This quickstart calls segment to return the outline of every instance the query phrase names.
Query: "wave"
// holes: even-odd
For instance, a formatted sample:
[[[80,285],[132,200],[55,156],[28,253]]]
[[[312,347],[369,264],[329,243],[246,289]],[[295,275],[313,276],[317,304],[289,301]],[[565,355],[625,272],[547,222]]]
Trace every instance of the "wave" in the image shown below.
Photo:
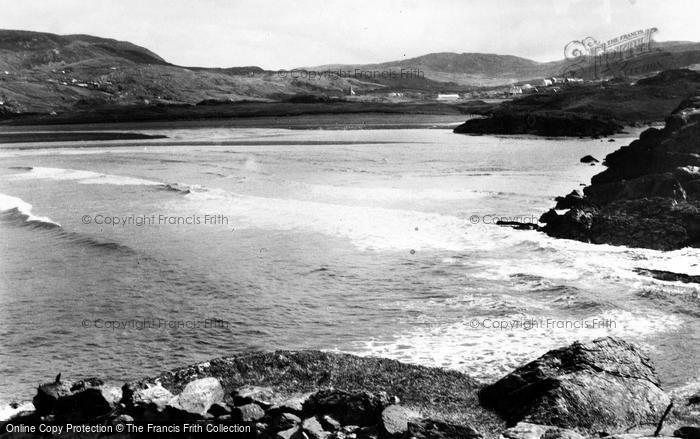
[[[451,200],[470,200],[483,198],[492,195],[488,192],[483,191],[463,190],[448,188],[413,189],[382,187],[353,187],[322,185],[304,184],[305,188],[311,193],[315,195],[335,199],[371,200],[380,201],[430,200],[446,201]]]
[[[91,171],[69,169],[42,167],[35,167],[27,172],[18,174],[12,174],[5,177],[6,179],[14,181],[21,180],[46,179],[57,181],[75,181],[81,184],[131,185],[163,185],[163,183],[134,177],[105,174]]]
[[[7,224],[12,224],[18,226],[53,231],[57,237],[68,240],[72,243],[97,249],[119,251],[123,252],[134,253],[135,251],[129,247],[118,243],[108,241],[104,241],[79,233],[64,230],[62,226],[48,217],[41,216],[37,216],[32,213],[32,205],[19,198],[3,194],[0,194],[0,222]]]
[[[0,194],[0,219],[4,222],[9,222],[24,226],[46,228],[59,228],[62,226],[50,218],[42,216],[37,216],[32,213],[32,205],[19,198],[3,194]]]

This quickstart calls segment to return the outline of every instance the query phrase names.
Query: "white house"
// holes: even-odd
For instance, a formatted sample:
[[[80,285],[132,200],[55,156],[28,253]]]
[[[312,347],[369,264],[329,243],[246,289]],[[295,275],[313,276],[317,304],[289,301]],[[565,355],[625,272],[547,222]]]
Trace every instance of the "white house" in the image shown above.
[[[437,99],[437,100],[444,101],[448,101],[460,99],[458,94],[438,94]]]

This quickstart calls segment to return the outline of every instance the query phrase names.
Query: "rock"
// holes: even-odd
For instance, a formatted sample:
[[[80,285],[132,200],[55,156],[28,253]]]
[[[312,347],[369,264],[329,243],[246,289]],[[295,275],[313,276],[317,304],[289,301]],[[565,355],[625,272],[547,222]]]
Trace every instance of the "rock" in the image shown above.
[[[268,424],[267,424],[263,422],[258,422],[255,424],[256,436],[257,437],[261,437],[265,435],[268,429]]]
[[[569,209],[583,205],[583,195],[579,190],[574,190],[564,197],[556,197],[555,200],[557,203],[554,209],[560,210]]]
[[[304,405],[312,393],[300,393],[281,398],[277,397],[273,399],[273,405],[268,410],[272,413],[281,413],[286,412],[293,413],[298,416],[303,415]]]
[[[307,435],[309,439],[325,439],[331,434],[324,430],[323,427],[316,417],[312,417],[304,420],[301,425],[301,428],[306,435]]]
[[[158,411],[162,411],[174,397],[171,392],[158,384],[152,386],[141,389],[135,389],[129,398],[130,405],[136,407],[146,407],[148,406],[154,408]]]
[[[635,346],[613,337],[605,337],[586,343],[577,342],[567,347],[551,351],[536,360],[521,367],[495,383],[483,388],[479,395],[483,405],[500,413],[508,423],[514,424],[521,421],[565,428],[578,428],[593,432],[598,431],[618,432],[637,425],[658,422],[669,403],[669,398],[659,387],[658,379],[649,359]]]
[[[253,403],[249,403],[238,407],[235,407],[232,412],[233,417],[238,421],[243,422],[254,422],[259,420],[263,418],[265,414],[264,410],[258,405]]]
[[[700,439],[700,427],[696,426],[684,426],[674,431],[674,436],[687,439]]]
[[[501,436],[507,439],[583,439],[583,436],[574,431],[546,425],[541,425],[524,422],[520,422],[515,426],[510,428],[502,432]]]
[[[298,431],[298,427],[294,427],[278,432],[277,432],[275,436],[276,439],[291,439],[295,436]]]
[[[413,410],[397,405],[390,405],[384,409],[381,415],[382,421],[381,425],[382,425],[384,432],[390,436],[400,436],[404,434],[408,431],[408,422],[415,419],[420,418],[420,414]]]
[[[688,405],[695,405],[700,404],[700,393],[693,395],[688,398]]]
[[[333,431],[340,430],[342,426],[341,423],[334,419],[332,416],[328,415],[324,415],[319,419],[324,429],[328,431]]]
[[[540,226],[534,223],[528,222],[522,223],[524,222],[510,221],[502,221],[500,220],[496,222],[496,225],[506,227],[510,227],[517,230],[539,230]]]
[[[355,433],[357,439],[377,439],[380,437],[380,433],[375,425],[370,426],[366,426],[358,428]]]
[[[389,404],[389,397],[385,394],[371,394],[367,392],[349,392],[333,389],[322,390],[310,396],[304,408],[311,413],[329,414],[339,421],[343,424],[355,424],[361,426],[374,425],[380,422],[383,409]]]
[[[280,413],[273,416],[272,427],[276,430],[286,430],[298,426],[301,422],[300,418],[294,414],[290,413]]]
[[[112,421],[112,425],[123,424],[127,424],[134,423],[134,418],[131,416],[127,414],[122,414],[115,417]]]
[[[452,130],[456,133],[465,134],[531,134],[545,136],[577,136],[594,137],[613,134],[621,131],[623,127],[612,119],[595,115],[579,114],[556,110],[546,111],[525,111],[509,108],[499,108],[487,117],[471,119]]]
[[[479,439],[483,437],[479,432],[469,425],[458,425],[431,419],[411,421],[408,424],[408,432],[410,436],[419,439]]]
[[[346,434],[348,434],[355,433],[358,429],[359,431],[360,427],[356,425],[344,425],[341,430]]]
[[[590,155],[583,156],[580,160],[581,163],[599,163],[599,160],[594,157]]]
[[[106,386],[101,380],[93,378],[77,381],[62,381],[58,379],[51,383],[43,384],[39,386],[37,394],[32,400],[38,415],[45,415],[55,414],[63,420],[69,420],[73,421],[93,418],[111,412],[122,397],[122,392],[118,388]]]
[[[273,389],[269,387],[251,386],[245,386],[236,390],[233,395],[234,404],[238,406],[247,404],[254,403],[266,409],[271,407],[275,398],[275,393]]]
[[[570,216],[550,215],[541,218],[546,225],[540,230],[554,237],[580,240],[586,242],[649,248],[660,250],[672,250],[690,246],[700,248],[700,141],[700,107],[691,108],[686,105],[700,105],[700,99],[694,97],[682,103],[667,120],[666,127],[662,130],[651,128],[641,133],[638,139],[608,155],[605,159],[606,170],[594,176],[590,186],[585,187],[583,201],[567,206],[565,199],[557,198],[557,208],[570,207],[572,211]]]
[[[188,383],[180,394],[175,397],[169,402],[169,406],[177,410],[183,411],[193,415],[204,416],[212,405],[212,404],[223,401],[224,395],[224,391],[218,378],[209,377],[195,380]]]
[[[208,413],[215,417],[225,416],[226,415],[230,415],[232,411],[230,407],[226,404],[222,402],[218,402],[213,404],[212,404],[210,408],[208,409]]]
[[[682,273],[677,273],[668,271],[648,269],[639,268],[635,268],[634,271],[640,274],[652,277],[660,280],[669,281],[673,281],[687,283],[696,283],[700,284],[700,275],[690,275]],[[698,397],[698,402],[700,402],[700,397]]]

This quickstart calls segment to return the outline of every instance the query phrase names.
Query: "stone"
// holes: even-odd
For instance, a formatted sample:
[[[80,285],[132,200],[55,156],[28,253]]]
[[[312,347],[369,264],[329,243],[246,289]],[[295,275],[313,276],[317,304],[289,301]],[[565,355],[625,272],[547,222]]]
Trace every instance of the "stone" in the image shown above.
[[[292,439],[296,434],[298,430],[298,427],[291,427],[291,428],[277,432],[275,436],[276,439]]]
[[[298,426],[301,422],[300,418],[294,414],[283,412],[285,413],[280,413],[273,416],[272,427],[277,430],[286,430]]]
[[[268,409],[272,414],[286,412],[292,413],[298,416],[303,416],[304,405],[312,393],[308,393],[302,393],[286,396],[282,398],[276,397],[272,400],[274,404]]]
[[[301,425],[301,428],[306,435],[307,435],[309,439],[326,439],[330,434],[329,432],[325,431],[323,427],[316,417],[312,417],[304,420]]]
[[[188,383],[180,394],[175,397],[169,402],[169,406],[177,410],[181,410],[190,414],[204,416],[212,405],[212,404],[223,401],[224,395],[224,390],[218,378],[208,377],[195,380]]]
[[[420,418],[420,414],[414,410],[398,405],[390,405],[384,409],[381,415],[383,431],[390,436],[400,436],[404,434],[408,431],[408,421],[415,419]]]
[[[130,398],[130,404],[136,407],[151,406],[161,412],[175,396],[170,391],[166,389],[158,382],[156,385],[134,390]]]
[[[112,421],[112,425],[123,424],[127,424],[134,423],[134,418],[131,416],[127,414],[122,414],[115,417]]]
[[[684,426],[674,431],[674,436],[687,439],[700,439],[700,426]]]
[[[581,163],[599,163],[599,160],[594,157],[590,155],[583,156],[580,160]]]
[[[265,411],[258,405],[253,403],[249,403],[241,406],[235,407],[232,412],[234,418],[241,422],[253,422],[257,421],[261,419],[265,416]]]
[[[243,386],[235,391],[233,395],[234,404],[238,406],[247,404],[254,403],[266,409],[271,407],[275,398],[275,393],[273,389],[269,387],[251,386]]]
[[[381,414],[384,408],[389,405],[389,397],[385,394],[373,394],[366,392],[347,392],[342,390],[332,389],[321,390],[310,396],[304,408],[310,413],[327,414],[331,415],[337,420],[343,424],[355,424],[359,426],[374,425],[379,423],[381,419]]]
[[[376,426],[372,425],[373,426],[367,426],[361,427],[354,433],[357,439],[377,439],[381,436],[379,431]]]
[[[324,429],[328,431],[335,431],[341,429],[342,426],[340,422],[339,422],[331,416],[329,415],[324,415],[319,419]]]
[[[208,413],[215,417],[225,416],[226,415],[230,415],[232,411],[230,407],[226,404],[222,402],[218,402],[213,404],[212,404],[210,408],[208,409]]]
[[[506,439],[584,439],[584,437],[575,431],[546,425],[541,425],[524,422],[520,422],[515,426],[510,428],[502,432],[501,436]]]
[[[700,247],[700,141],[700,110],[682,105],[700,105],[697,96],[683,102],[667,120],[665,128],[661,130],[652,128],[641,133],[638,139],[606,156],[604,163],[608,169],[592,177],[590,186],[585,187],[583,200],[571,204],[566,198],[557,197],[557,208],[569,207],[573,209],[565,215],[553,215],[549,212],[540,219],[546,225],[540,229],[552,237],[579,240],[585,242],[647,248],[659,250],[672,250],[688,247]]]
[[[483,436],[479,432],[469,425],[458,425],[432,419],[410,421],[408,424],[408,434],[415,439],[481,439]]]
[[[605,337],[586,343],[577,342],[567,347],[551,351],[534,361],[519,368],[495,383],[484,387],[479,393],[481,404],[498,412],[509,423],[514,424],[521,421],[564,428],[573,428],[596,431],[620,432],[637,425],[658,422],[669,403],[669,397],[659,388],[659,382],[651,362],[636,346],[612,337]]]
[[[111,412],[122,398],[122,393],[119,388],[107,386],[99,379],[93,378],[76,381],[62,381],[58,379],[53,382],[40,385],[34,398],[33,403],[38,415],[47,415],[54,414],[65,420],[78,420],[94,418]]]
[[[559,210],[568,209],[581,206],[583,203],[583,195],[579,190],[574,190],[564,197],[556,197],[554,201],[557,201],[555,208]]]

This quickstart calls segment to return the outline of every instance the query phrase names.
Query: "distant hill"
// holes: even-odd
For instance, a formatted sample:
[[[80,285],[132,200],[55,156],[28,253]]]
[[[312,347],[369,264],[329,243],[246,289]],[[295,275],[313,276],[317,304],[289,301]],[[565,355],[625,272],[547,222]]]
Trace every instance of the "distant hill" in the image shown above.
[[[532,81],[554,76],[562,76],[573,71],[584,79],[605,79],[617,76],[642,77],[652,75],[660,71],[686,67],[700,62],[700,43],[672,41],[670,42],[654,42],[651,51],[637,56],[633,59],[619,60],[615,58],[586,59],[576,62],[569,60],[562,60],[550,62],[539,62],[524,58],[507,55],[476,53],[435,53],[403,60],[373,64],[344,65],[340,64],[311,67],[306,69],[316,71],[328,70],[359,71],[389,71],[400,72],[402,69],[409,72],[417,70],[427,79],[435,81],[450,82],[460,85],[489,87],[499,85]]]
[[[352,87],[359,92],[385,87],[381,84],[354,80],[350,78],[296,78],[264,70],[256,66],[221,68],[184,67],[171,64],[147,49],[128,42],[85,35],[62,35],[16,30],[0,30],[0,114],[34,112],[43,113],[108,105],[163,104],[193,104],[207,100],[235,101],[242,100],[283,100],[299,94],[318,94],[342,96]]]
[[[473,53],[434,53],[410,59],[368,65],[328,65],[302,69],[312,71],[343,71],[341,75],[328,74],[311,77],[300,73],[267,71],[255,66],[214,68],[175,66],[147,49],[131,43],[87,35],[64,35],[16,30],[0,30],[0,115],[31,112],[46,113],[99,107],[168,104],[194,104],[204,101],[285,101],[295,96],[343,97],[352,89],[359,95],[375,92],[397,92],[398,99],[409,99],[421,96],[431,98],[438,93],[467,91],[477,87],[501,86],[513,83],[532,81],[565,73],[572,62],[566,60],[544,63],[509,55]],[[680,68],[700,63],[700,43],[686,42],[663,42],[655,46],[653,51],[631,61],[608,66],[604,76],[649,77],[660,70]],[[576,71],[583,77],[591,78],[601,74],[599,64],[589,60]],[[373,72],[394,72],[393,76],[377,75]]]

